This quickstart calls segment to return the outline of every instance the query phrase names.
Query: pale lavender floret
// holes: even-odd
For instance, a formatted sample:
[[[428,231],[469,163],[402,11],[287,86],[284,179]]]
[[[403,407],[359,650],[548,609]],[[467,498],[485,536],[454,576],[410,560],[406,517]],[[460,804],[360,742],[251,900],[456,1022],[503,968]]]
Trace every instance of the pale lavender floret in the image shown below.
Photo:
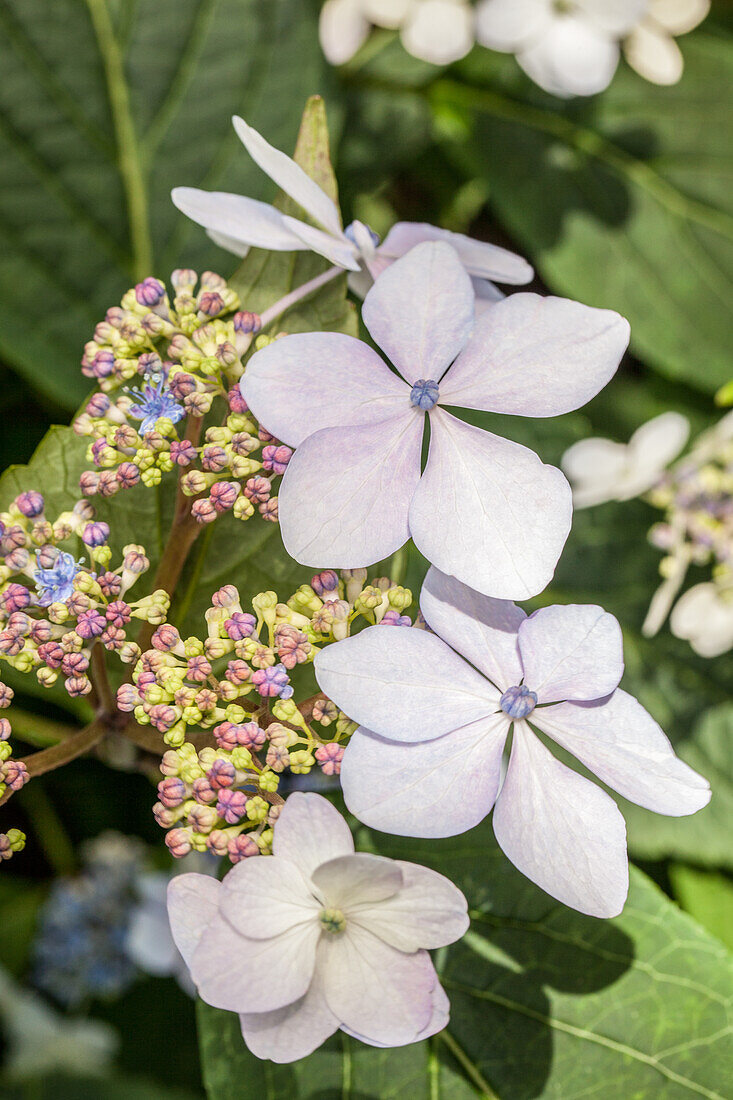
[[[15,503],[22,514],[29,518],[35,518],[43,513],[45,504],[42,494],[36,491],[27,491],[18,496]]]
[[[130,406],[129,415],[142,421],[139,430],[142,435],[153,427],[156,421],[162,417],[166,418],[176,423],[186,415],[184,408],[176,402],[168,391],[166,378],[162,375],[146,382],[142,389],[129,389],[130,395],[137,399],[137,403]]]
[[[166,293],[165,286],[162,282],[152,277],[148,277],[135,286],[135,295],[138,303],[152,308],[160,302]]]
[[[289,797],[274,826],[273,856],[253,860],[259,849],[245,833],[229,842],[229,855],[236,865],[221,882],[193,873],[176,877],[168,889],[168,908],[174,938],[202,999],[212,1006],[239,1013],[244,1042],[257,1057],[287,1064],[310,1054],[339,1028],[373,1046],[402,1046],[428,1037],[447,1025],[449,1005],[427,951],[457,940],[469,926],[465,897],[446,878],[424,867],[355,851],[349,828],[339,813],[320,795],[295,793]]]
[[[618,687],[623,671],[622,635],[617,621],[600,607],[579,605],[544,607],[529,617],[512,602],[487,598],[432,567],[421,593],[421,609],[432,632],[397,627],[387,632],[373,626],[316,654],[315,669],[320,688],[360,726],[347,746],[340,773],[348,809],[368,826],[397,834],[430,837],[454,835],[476,826],[493,809],[493,826],[498,843],[512,862],[550,895],[589,915],[608,917],[621,912],[628,888],[625,822],[614,801],[596,785],[561,763],[535,734],[537,728],[623,797],[658,813],[677,816],[694,813],[710,800],[709,783],[677,757],[664,733],[639,703]],[[510,729],[513,743],[505,777],[503,759]]]
[[[39,564],[43,559],[41,551],[37,551],[36,558],[38,565],[35,575],[35,580],[39,604],[44,607],[56,602],[64,602],[71,597],[74,591],[74,580],[79,571],[80,566],[70,553],[60,551],[55,558],[53,565],[45,568]]]
[[[284,699],[290,699],[295,691],[290,683],[286,670],[281,663],[264,669],[257,669],[252,676],[252,682],[261,696],[269,698],[278,697]]]
[[[82,533],[82,540],[87,546],[96,547],[103,545],[108,541],[110,533],[109,525],[103,521],[95,521],[86,525]]]

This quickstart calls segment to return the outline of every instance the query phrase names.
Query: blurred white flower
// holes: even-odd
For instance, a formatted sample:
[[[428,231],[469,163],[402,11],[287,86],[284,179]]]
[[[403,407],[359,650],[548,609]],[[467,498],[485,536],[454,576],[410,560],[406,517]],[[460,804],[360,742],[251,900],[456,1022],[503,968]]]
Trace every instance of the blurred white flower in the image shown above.
[[[698,655],[709,658],[718,656],[733,648],[733,588],[725,588],[713,582],[706,582],[694,586],[683,594],[673,609],[670,620],[670,629],[676,637],[687,640]]]
[[[514,53],[520,66],[539,86],[560,97],[592,95],[604,90],[611,82],[620,58],[620,41],[634,29],[645,14],[649,0],[481,0],[476,11],[476,36],[479,43],[492,49]]]
[[[682,75],[684,64],[683,56],[674,38],[688,33],[704,20],[710,9],[710,0],[649,0],[647,11],[644,17],[632,31],[623,44],[624,55],[629,64],[646,80],[661,85],[670,85],[678,82]]]
[[[14,981],[6,971],[0,968],[0,1015],[7,1044],[3,1069],[10,1079],[20,1080],[61,1073],[97,1076],[105,1073],[118,1048],[118,1036],[114,1029],[104,1022],[63,1016],[38,995],[23,988]]]
[[[125,944],[126,954],[139,969],[155,977],[175,977],[184,990],[192,996],[196,993],[184,962],[174,942],[168,917],[166,898],[171,875],[160,872],[148,872],[140,875],[135,883],[139,901],[132,911]]]
[[[561,465],[573,488],[573,501],[576,508],[582,508],[613,500],[620,501],[631,499],[644,493],[656,484],[664,470],[679,454],[686,444],[689,433],[689,423],[685,417],[675,412],[666,412],[648,421],[634,433],[626,445],[602,438],[591,438],[580,441],[569,448],[563,456]]]
[[[473,12],[468,0],[326,0],[321,12],[319,32],[323,51],[328,61],[335,65],[343,64],[355,54],[367,38],[373,26],[400,30],[403,47],[413,56],[437,65],[445,65],[464,57],[474,44]]]

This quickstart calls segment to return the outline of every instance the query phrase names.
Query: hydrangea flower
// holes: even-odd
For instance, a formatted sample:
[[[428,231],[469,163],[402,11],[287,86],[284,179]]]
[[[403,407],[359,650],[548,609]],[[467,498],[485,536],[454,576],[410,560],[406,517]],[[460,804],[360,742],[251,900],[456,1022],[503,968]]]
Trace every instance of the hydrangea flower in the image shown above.
[[[684,58],[674,38],[690,32],[704,20],[710,9],[710,0],[649,0],[643,19],[633,28],[623,45],[624,55],[629,64],[645,79],[655,84],[670,85],[679,82],[684,68]]]
[[[421,594],[421,609],[434,634],[400,626],[388,631],[370,628],[319,653],[314,664],[321,689],[363,727],[355,732],[343,758],[341,776],[346,805],[365,824],[397,834],[428,837],[453,835],[472,828],[494,808],[493,825],[498,844],[518,869],[556,899],[587,914],[607,918],[621,912],[628,888],[625,821],[611,796],[555,758],[537,735],[534,726],[622,796],[655,812],[676,816],[694,813],[710,800],[709,783],[676,757],[661,728],[635,699],[617,687],[623,671],[622,636],[617,620],[597,606],[547,606],[528,617],[513,603],[488,599],[432,568]],[[513,744],[503,784],[502,761],[510,730]]]
[[[620,41],[641,21],[649,0],[502,0],[481,0],[476,11],[476,37],[480,44],[496,50],[514,53],[520,66],[540,87],[560,97],[593,95],[605,89],[613,78],[620,56]]]
[[[312,1052],[338,1029],[374,1046],[401,1046],[429,1036],[446,1026],[449,1006],[427,950],[451,943],[465,933],[468,923],[465,898],[453,884],[435,872],[413,864],[355,852],[350,830],[341,815],[321,795],[296,793],[289,797],[275,826],[273,856],[240,862],[220,881],[193,873],[175,877],[168,890],[172,932],[202,999],[212,1006],[239,1013],[244,1041],[255,1056],[281,1063],[294,1061]]]
[[[169,391],[167,381],[164,374],[149,377],[142,389],[134,388],[128,391],[130,395],[136,399],[136,403],[130,406],[128,414],[134,418],[142,421],[140,428],[140,435],[152,429],[159,418],[166,418],[175,424],[186,415],[185,409],[177,402]]]
[[[612,500],[623,501],[639,496],[654,486],[666,468],[683,450],[689,435],[689,421],[678,412],[665,412],[642,425],[632,436],[626,445],[602,438],[589,438],[577,442],[564,453],[561,464],[573,488],[573,500],[575,507],[587,507]]]
[[[71,553],[60,551],[57,556],[52,567],[42,568],[39,563],[35,573],[35,581],[39,605],[45,608],[56,602],[64,602],[70,598],[74,591],[74,580],[81,567]],[[36,554],[37,560],[41,552],[37,550]]]
[[[414,56],[437,65],[445,65],[464,57],[474,44],[472,8],[468,0],[327,0],[321,11],[319,27],[321,46],[328,61],[335,65],[343,64],[354,55],[367,38],[373,25],[394,30],[399,29],[403,47]]]
[[[505,249],[422,223],[397,222],[380,246],[378,237],[363,223],[356,221],[343,230],[338,207],[295,161],[272,146],[240,117],[233,119],[236,132],[255,162],[317,225],[311,225],[282,213],[271,205],[240,195],[181,187],[172,190],[172,200],[179,210],[206,229],[216,243],[237,255],[244,256],[251,246],[277,251],[313,250],[338,267],[355,273],[351,288],[363,296],[380,273],[418,242],[436,239],[447,241],[455,248],[468,272],[475,280],[475,288],[479,299],[495,300],[501,297],[492,281],[513,285],[526,284],[533,276],[533,269],[524,259]]]
[[[475,322],[472,285],[455,251],[443,242],[421,243],[382,274],[364,302],[363,319],[372,336],[401,373],[395,375],[368,345],[344,334],[296,334],[279,339],[253,357],[240,384],[245,401],[268,431],[296,450],[285,473],[279,494],[281,531],[287,552],[302,564],[361,567],[388,557],[411,536],[422,553],[440,568],[495,597],[524,599],[541,591],[549,581],[571,526],[571,493],[565,478],[530,450],[459,420],[443,407],[449,405],[531,417],[554,416],[582,406],[606,384],[615,371],[628,342],[629,326],[618,314],[558,298],[518,293],[498,303]],[[421,476],[421,459],[426,412],[430,421],[430,454]]]
[[[671,614],[670,629],[675,636],[688,641],[695,652],[702,657],[710,658],[718,656],[733,648],[733,587],[720,585],[714,582],[705,582],[693,586],[680,597]]]

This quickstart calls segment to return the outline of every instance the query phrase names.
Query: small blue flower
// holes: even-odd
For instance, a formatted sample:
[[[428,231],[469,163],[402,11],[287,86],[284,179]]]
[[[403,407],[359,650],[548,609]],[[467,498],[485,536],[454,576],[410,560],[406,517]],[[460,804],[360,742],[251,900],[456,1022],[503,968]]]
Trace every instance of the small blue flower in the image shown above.
[[[183,407],[179,405],[169,393],[165,376],[161,374],[146,381],[142,389],[129,389],[130,395],[138,399],[138,403],[131,406],[129,410],[129,415],[142,421],[139,431],[143,434],[153,428],[159,418],[164,417],[176,423],[186,415]]]
[[[523,719],[533,712],[537,703],[537,695],[526,687],[526,685],[509,687],[500,698],[500,707],[508,717],[517,720]]]
[[[37,569],[35,576],[36,589],[39,597],[39,604],[45,607],[55,602],[66,602],[74,592],[73,582],[82,564],[77,562],[70,553],[60,552],[51,568],[41,568],[39,561],[40,551],[36,551]]]

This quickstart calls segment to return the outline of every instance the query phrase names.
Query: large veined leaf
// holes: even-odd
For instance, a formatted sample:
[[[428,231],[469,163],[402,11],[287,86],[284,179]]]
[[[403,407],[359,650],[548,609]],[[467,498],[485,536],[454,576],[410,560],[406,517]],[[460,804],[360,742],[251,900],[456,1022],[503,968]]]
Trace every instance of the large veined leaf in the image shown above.
[[[132,0],[8,0],[0,5],[0,278],[0,355],[68,409],[73,409],[87,388],[77,369],[81,350],[95,323],[132,283],[152,273],[164,277],[175,266],[221,269],[226,277],[234,262],[173,207],[168,194],[174,185],[191,185],[271,198],[272,185],[245,153],[231,126],[231,114],[242,114],[278,147],[291,148],[305,96],[324,89],[325,68],[317,42],[316,11],[300,0],[161,0],[141,5]]]
[[[730,378],[729,341],[726,318],[733,274],[732,146],[725,97],[720,92],[733,80],[733,62],[729,42],[701,32],[682,40],[686,73],[676,87],[653,87],[623,66],[607,91],[589,101],[562,102],[541,92],[520,76],[513,59],[477,50],[465,64],[463,73],[473,86],[442,80],[433,88],[438,116],[454,127],[456,111],[473,129],[454,147],[462,162],[487,179],[494,211],[525,249],[552,290],[592,304],[618,309],[632,321],[632,347],[645,362],[667,376],[684,379],[709,394]]]
[[[473,925],[461,943],[437,955],[437,963],[453,1006],[448,1030],[427,1043],[392,1051],[379,1050],[336,1036],[319,1052],[289,1067],[261,1063],[248,1054],[240,1038],[236,1016],[198,1005],[204,1078],[210,1100],[246,1100],[264,1095],[270,1100],[312,1100],[348,1096],[366,1100],[460,1100],[476,1094],[508,1100],[579,1100],[588,1096],[672,1100],[702,1096],[724,1100],[733,1071],[733,1044],[730,1037],[733,963],[722,946],[677,909],[641,872],[633,871],[630,897],[623,914],[610,922],[585,917],[554,902],[517,873],[498,849],[486,824],[465,835],[445,841],[415,841],[362,833],[361,838],[385,854],[429,865],[454,880],[468,896]]]

